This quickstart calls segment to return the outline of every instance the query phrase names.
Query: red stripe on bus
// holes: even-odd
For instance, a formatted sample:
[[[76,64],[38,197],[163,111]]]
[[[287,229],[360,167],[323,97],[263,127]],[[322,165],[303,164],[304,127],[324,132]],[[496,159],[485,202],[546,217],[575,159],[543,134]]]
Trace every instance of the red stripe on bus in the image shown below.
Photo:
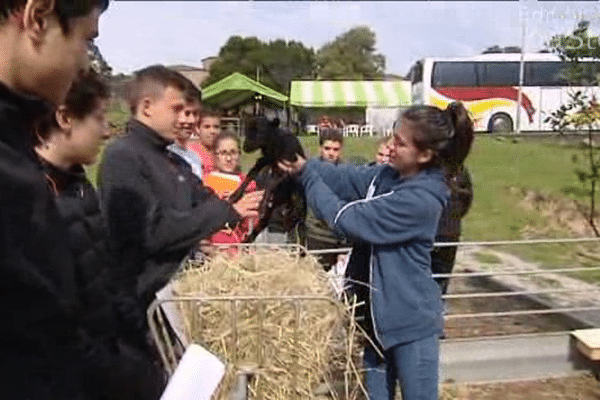
[[[487,100],[495,98],[503,98],[515,101],[518,101],[518,89],[513,87],[450,87],[448,88],[437,88],[436,91],[446,97],[458,100],[466,101]],[[536,111],[531,101],[525,93],[521,93],[521,105],[525,110],[528,116],[529,122],[533,123],[533,116]]]

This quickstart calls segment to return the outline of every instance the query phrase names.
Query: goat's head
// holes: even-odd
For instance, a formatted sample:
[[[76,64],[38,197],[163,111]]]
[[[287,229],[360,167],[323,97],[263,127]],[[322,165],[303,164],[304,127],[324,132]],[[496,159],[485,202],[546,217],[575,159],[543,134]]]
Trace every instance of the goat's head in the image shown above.
[[[296,154],[304,155],[302,147],[298,139],[290,130],[279,127],[280,121],[276,118],[271,121],[262,116],[249,120],[246,127],[243,149],[247,153],[255,151],[259,149],[262,151],[262,156],[267,159],[269,163],[278,160],[287,160],[294,161],[296,158]]]
[[[259,149],[264,149],[270,141],[277,137],[278,133],[279,119],[275,118],[273,121],[269,121],[264,115],[250,119],[247,123],[245,134],[245,140],[243,146],[244,152],[248,153],[253,152]]]

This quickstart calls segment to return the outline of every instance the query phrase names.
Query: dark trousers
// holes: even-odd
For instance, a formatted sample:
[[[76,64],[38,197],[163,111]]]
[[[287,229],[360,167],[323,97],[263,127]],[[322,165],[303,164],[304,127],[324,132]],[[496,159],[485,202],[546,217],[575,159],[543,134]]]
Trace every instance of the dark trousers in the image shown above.
[[[431,264],[433,274],[447,274],[452,272],[455,262],[457,246],[449,246],[445,247],[435,247],[431,254],[432,259]],[[435,278],[435,280],[438,284],[442,295],[446,295],[449,283],[449,278]],[[459,239],[443,239],[442,242],[457,242]]]

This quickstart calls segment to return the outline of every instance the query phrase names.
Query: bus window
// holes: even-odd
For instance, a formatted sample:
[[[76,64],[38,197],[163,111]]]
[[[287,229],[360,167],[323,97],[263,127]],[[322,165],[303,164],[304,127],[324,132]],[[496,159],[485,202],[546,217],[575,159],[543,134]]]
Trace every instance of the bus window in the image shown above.
[[[478,70],[478,74],[480,78],[480,86],[519,86],[519,62],[482,62],[477,64]]]
[[[525,75],[524,86],[563,86],[566,84],[565,73],[566,64],[559,62],[525,62]]]
[[[432,87],[470,86],[477,86],[477,79],[475,67],[475,63],[471,62],[436,62],[433,67],[432,82]]]

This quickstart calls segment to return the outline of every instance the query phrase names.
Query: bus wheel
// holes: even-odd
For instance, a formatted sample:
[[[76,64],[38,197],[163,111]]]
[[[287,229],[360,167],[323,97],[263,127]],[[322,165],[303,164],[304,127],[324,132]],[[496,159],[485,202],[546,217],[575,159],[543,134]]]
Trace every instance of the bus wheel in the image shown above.
[[[513,132],[513,122],[511,118],[508,114],[502,113],[497,113],[492,116],[489,122],[488,127],[488,131],[493,134],[504,134]]]

